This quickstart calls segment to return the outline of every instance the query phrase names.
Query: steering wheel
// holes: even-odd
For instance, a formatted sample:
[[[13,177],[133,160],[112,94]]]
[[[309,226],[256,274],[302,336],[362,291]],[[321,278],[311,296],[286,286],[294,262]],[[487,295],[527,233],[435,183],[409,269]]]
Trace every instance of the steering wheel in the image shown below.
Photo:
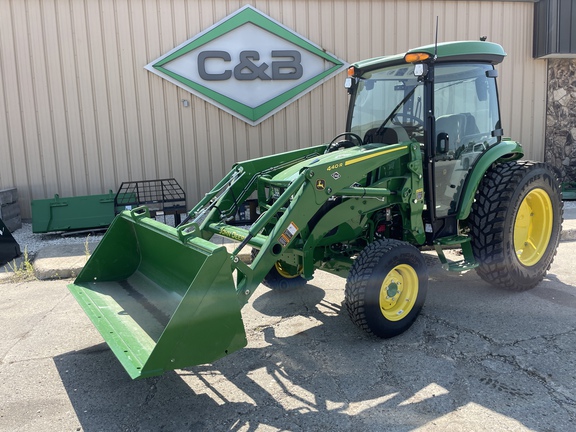
[[[334,137],[327,147],[325,153],[327,153],[338,150],[342,148],[349,148],[355,146],[362,146],[364,143],[362,138],[358,135],[354,133],[350,132],[341,133]],[[346,136],[350,137],[354,139],[355,143],[349,140],[335,141],[339,138]]]
[[[396,125],[402,125],[402,122],[398,121],[397,118],[400,117],[404,118],[406,120],[411,120],[416,123],[420,126],[424,126],[424,121],[421,119],[413,115],[404,113],[396,113],[392,119],[392,123]]]

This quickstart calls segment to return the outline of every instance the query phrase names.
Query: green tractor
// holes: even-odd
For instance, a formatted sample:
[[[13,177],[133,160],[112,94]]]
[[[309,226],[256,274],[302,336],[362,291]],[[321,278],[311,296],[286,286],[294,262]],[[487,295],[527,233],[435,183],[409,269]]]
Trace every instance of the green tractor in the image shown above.
[[[350,66],[345,86],[351,96],[346,131],[326,144],[240,162],[190,211],[187,219],[177,229],[153,220],[144,206],[119,214],[70,289],[132,378],[154,376],[173,369],[212,362],[247,345],[241,310],[261,282],[274,289],[304,286],[319,269],[346,277],[345,306],[353,322],[368,333],[386,339],[406,331],[416,319],[424,303],[428,285],[427,265],[419,249],[434,247],[445,269],[458,272],[475,269],[484,281],[507,290],[523,291],[535,287],[544,277],[555,256],[561,232],[562,204],[558,178],[546,164],[519,160],[524,155],[520,144],[503,136],[494,68],[506,55],[500,45],[483,41],[441,43],[410,50],[405,54],[362,61]],[[247,199],[256,199],[260,217],[247,229],[229,223]],[[240,242],[232,253],[210,240],[217,234]],[[457,261],[446,260],[444,248],[462,248],[462,257]],[[240,252],[253,255],[250,265],[239,259]]]

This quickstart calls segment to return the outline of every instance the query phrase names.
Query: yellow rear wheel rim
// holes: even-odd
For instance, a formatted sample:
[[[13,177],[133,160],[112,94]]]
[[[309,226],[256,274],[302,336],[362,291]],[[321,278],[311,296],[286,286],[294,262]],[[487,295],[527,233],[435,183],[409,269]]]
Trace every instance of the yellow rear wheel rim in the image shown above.
[[[548,246],[552,232],[553,224],[553,212],[551,200],[547,192],[540,188],[537,188],[530,191],[522,201],[519,208],[514,224],[514,247],[516,255],[521,264],[528,267],[537,264],[543,256]]]
[[[382,315],[389,321],[400,321],[408,315],[414,306],[418,293],[419,286],[418,283],[418,276],[414,268],[406,264],[402,264],[393,268],[386,276],[380,289],[379,304]]]
[[[297,269],[296,274],[289,272],[287,269],[283,268],[282,264],[279,260],[275,263],[275,267],[277,271],[283,278],[290,279],[298,277],[302,273],[302,269],[300,265]]]

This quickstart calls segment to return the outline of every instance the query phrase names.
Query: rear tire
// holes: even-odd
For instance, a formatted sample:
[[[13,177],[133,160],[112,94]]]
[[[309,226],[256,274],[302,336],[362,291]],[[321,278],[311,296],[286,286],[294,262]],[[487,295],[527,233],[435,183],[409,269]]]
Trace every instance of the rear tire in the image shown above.
[[[563,205],[557,178],[552,169],[546,164],[527,161],[514,161],[493,166],[486,174],[480,185],[471,210],[470,223],[473,253],[480,266],[476,270],[481,278],[492,285],[508,290],[523,291],[533,288],[543,279],[552,264],[560,238],[561,232]]]
[[[398,240],[384,239],[375,242],[367,246],[360,254],[356,260],[348,276],[345,291],[345,302],[350,318],[355,324],[368,333],[381,338],[391,338],[404,332],[412,325],[420,312],[425,300],[428,284],[428,275],[426,263],[422,255],[414,246]]]

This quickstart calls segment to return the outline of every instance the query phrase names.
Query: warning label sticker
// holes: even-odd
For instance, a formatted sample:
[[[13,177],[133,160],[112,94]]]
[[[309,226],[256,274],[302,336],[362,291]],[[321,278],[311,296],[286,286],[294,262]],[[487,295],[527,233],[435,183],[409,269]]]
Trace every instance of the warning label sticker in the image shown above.
[[[291,222],[284,232],[280,237],[278,241],[283,247],[287,245],[298,231],[298,228],[294,222]]]

